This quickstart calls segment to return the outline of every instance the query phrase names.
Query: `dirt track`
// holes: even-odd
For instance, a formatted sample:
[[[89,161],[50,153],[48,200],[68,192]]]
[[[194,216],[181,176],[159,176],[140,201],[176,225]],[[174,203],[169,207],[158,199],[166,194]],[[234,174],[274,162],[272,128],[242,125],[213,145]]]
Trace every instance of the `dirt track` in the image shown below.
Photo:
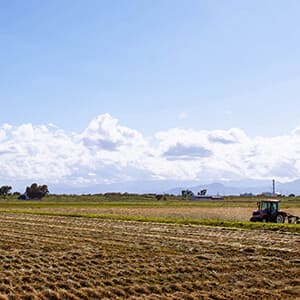
[[[265,231],[243,230],[130,222],[80,218],[54,217],[14,214],[0,214],[1,229],[0,238],[0,299],[162,299],[226,299],[230,298],[251,299],[291,299],[300,298],[300,234]]]

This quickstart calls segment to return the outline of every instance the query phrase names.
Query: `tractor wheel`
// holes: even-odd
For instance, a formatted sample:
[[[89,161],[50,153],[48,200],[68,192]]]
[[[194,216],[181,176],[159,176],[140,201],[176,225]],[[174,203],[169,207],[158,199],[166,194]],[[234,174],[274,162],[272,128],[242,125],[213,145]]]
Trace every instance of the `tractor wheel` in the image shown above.
[[[285,222],[285,218],[284,215],[280,214],[279,213],[276,217],[276,223],[284,223]]]

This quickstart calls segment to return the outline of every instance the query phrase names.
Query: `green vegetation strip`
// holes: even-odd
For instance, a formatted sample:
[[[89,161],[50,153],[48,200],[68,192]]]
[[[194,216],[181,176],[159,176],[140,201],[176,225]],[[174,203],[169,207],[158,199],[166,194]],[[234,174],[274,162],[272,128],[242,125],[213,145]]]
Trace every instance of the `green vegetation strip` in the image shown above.
[[[105,219],[125,221],[146,222],[169,224],[184,225],[206,226],[210,226],[230,228],[250,230],[267,230],[300,233],[300,224],[282,224],[255,222],[243,222],[223,220],[203,220],[199,219],[179,218],[160,217],[146,216],[129,215],[107,214],[95,214],[73,213],[47,212],[22,210],[0,209],[0,213],[15,213],[36,215],[53,216],[71,217],[92,218]]]
[[[52,201],[49,200],[45,201],[5,201],[1,200],[0,203],[0,208],[63,208],[67,207],[84,208],[92,208],[96,207],[100,208],[147,208],[170,207],[178,208],[183,207],[195,207],[210,208],[217,207],[215,208],[226,207],[251,207],[256,208],[256,203],[250,202],[212,201],[146,201],[128,201],[124,202],[120,201],[58,201],[60,200]],[[300,201],[299,204],[300,207]]]

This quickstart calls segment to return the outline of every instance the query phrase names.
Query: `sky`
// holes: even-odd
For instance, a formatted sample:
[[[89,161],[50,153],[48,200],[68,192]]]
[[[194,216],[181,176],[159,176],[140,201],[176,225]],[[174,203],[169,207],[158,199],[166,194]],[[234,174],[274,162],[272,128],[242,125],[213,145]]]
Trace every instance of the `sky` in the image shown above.
[[[300,179],[300,121],[298,117],[300,110],[300,63],[299,59],[300,41],[300,1],[282,1],[186,0],[136,0],[90,1],[76,0],[29,1],[11,0],[0,2],[0,184],[36,181],[54,184],[58,182],[68,185],[90,185],[141,180],[192,180],[202,182],[212,182],[220,180],[264,179],[275,178],[282,181]]]

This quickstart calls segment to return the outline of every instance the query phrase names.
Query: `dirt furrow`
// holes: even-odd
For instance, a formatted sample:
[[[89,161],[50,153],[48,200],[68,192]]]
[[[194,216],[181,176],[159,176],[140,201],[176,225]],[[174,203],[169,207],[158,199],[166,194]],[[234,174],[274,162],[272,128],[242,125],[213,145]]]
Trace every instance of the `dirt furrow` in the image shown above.
[[[27,297],[26,299],[178,299],[226,299],[231,298],[254,299],[294,299],[300,296],[300,234],[294,234],[257,230],[234,230],[214,227],[188,226],[95,219],[15,214],[0,214],[1,229],[0,234],[0,299],[15,299]]]

